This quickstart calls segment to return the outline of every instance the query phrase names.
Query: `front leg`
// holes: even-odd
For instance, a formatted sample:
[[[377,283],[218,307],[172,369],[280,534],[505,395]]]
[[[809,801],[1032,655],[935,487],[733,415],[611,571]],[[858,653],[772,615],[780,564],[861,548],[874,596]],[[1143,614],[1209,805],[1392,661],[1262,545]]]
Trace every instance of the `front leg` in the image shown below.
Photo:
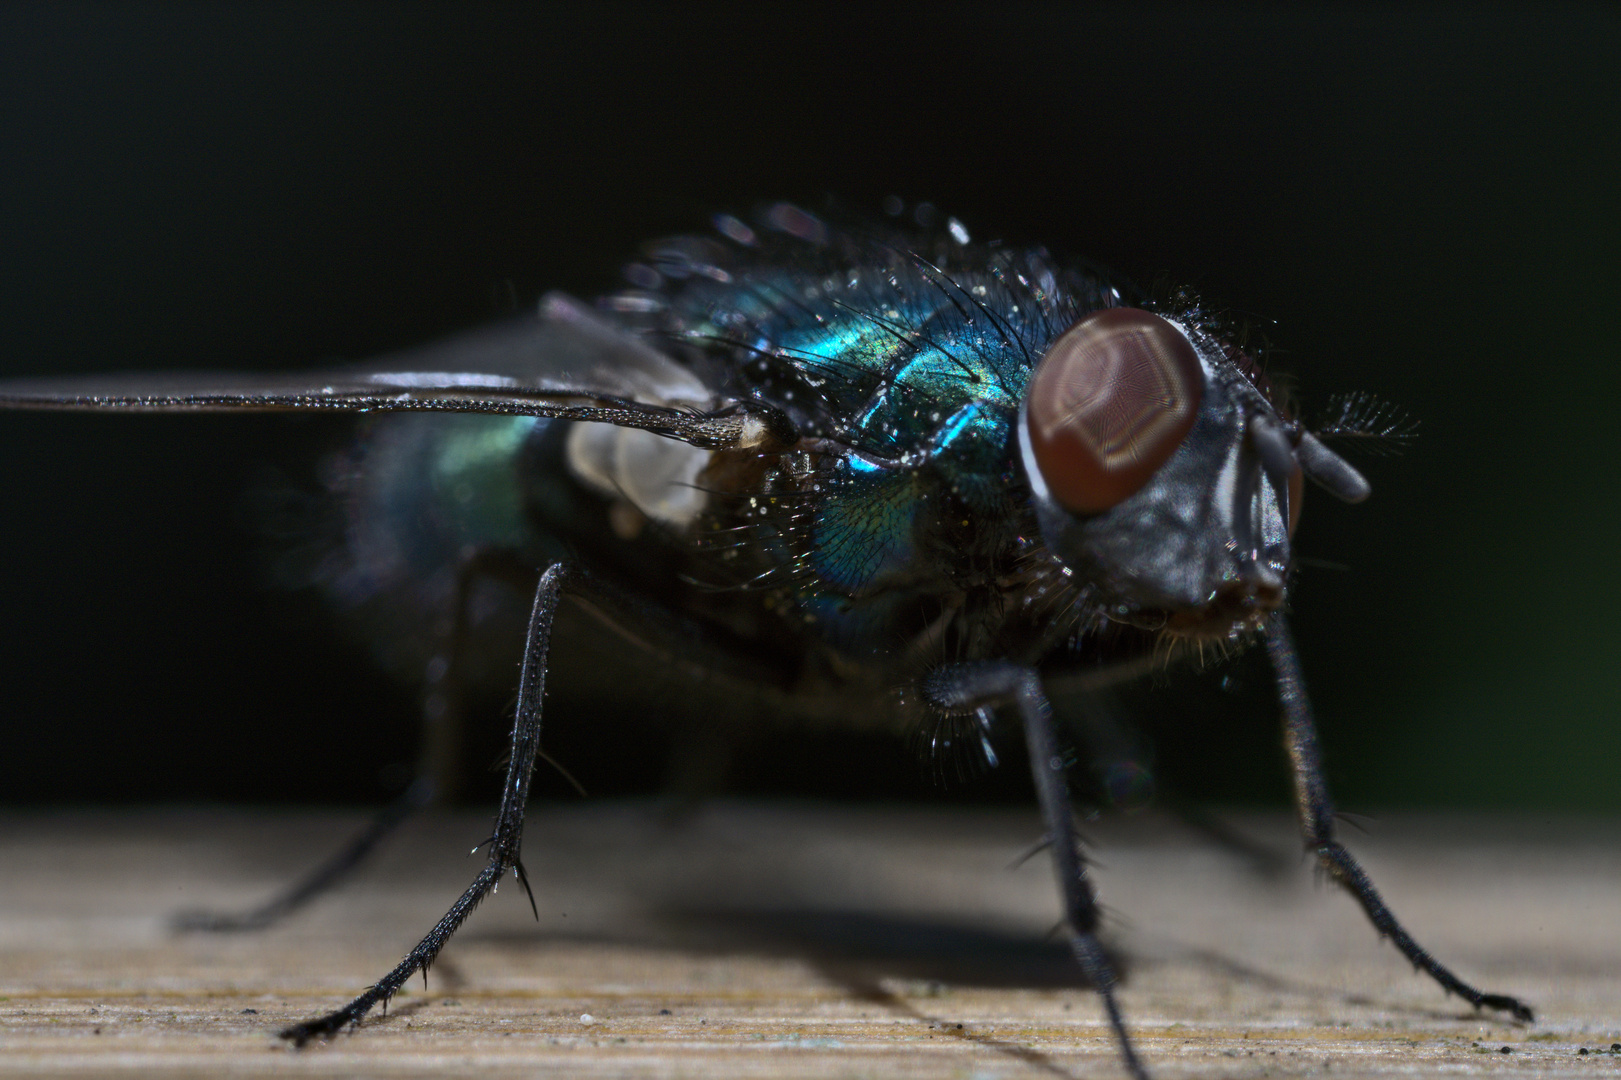
[[[1476,1006],[1506,1011],[1519,1020],[1529,1022],[1534,1019],[1533,1009],[1516,998],[1504,994],[1485,993],[1462,981],[1418,944],[1399,923],[1356,860],[1336,839],[1333,806],[1322,771],[1318,737],[1297,654],[1286,623],[1281,616],[1274,616],[1266,631],[1267,653],[1276,673],[1283,713],[1286,747],[1292,764],[1298,813],[1307,847],[1315,853],[1325,872],[1354,896],[1380,934],[1388,938],[1415,967],[1427,973],[1447,991],[1458,995]]]
[[[925,694],[937,706],[957,712],[1011,700],[1022,718],[1032,770],[1063,901],[1072,950],[1085,975],[1102,1000],[1126,1068],[1136,1080],[1148,1079],[1126,1030],[1115,995],[1116,975],[1096,935],[1102,916],[1078,846],[1062,757],[1058,751],[1051,708],[1035,670],[1005,663],[953,665],[935,672],[924,683]]]

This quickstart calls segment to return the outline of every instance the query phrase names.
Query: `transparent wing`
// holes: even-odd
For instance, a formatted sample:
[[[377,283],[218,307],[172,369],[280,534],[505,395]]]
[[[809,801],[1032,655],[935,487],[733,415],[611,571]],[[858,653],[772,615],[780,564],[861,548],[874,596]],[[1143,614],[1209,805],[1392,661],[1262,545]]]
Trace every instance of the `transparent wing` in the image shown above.
[[[535,415],[636,427],[705,447],[748,446],[763,437],[767,419],[709,389],[691,371],[566,295],[546,295],[537,313],[363,364],[321,371],[262,375],[234,373],[151,373],[0,381],[0,408],[150,412],[255,410],[440,411]]]

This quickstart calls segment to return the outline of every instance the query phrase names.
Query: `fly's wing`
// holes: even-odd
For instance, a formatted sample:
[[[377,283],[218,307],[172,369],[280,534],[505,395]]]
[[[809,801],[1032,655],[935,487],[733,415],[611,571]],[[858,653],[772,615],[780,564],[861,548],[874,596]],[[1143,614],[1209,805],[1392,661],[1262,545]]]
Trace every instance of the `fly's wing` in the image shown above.
[[[367,363],[324,371],[266,375],[189,373],[119,374],[74,378],[0,381],[0,408],[167,412],[214,412],[238,410],[437,411],[532,415],[640,428],[707,448],[749,446],[764,440],[769,419],[711,391],[693,372],[571,298],[555,293],[545,296],[538,313]]]

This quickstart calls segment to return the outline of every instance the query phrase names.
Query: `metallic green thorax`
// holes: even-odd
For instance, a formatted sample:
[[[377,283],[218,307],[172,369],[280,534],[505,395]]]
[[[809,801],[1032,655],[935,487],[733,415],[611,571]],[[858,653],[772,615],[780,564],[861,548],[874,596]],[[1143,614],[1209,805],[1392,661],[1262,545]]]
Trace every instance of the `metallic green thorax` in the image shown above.
[[[1086,312],[1120,302],[1105,280],[1057,268],[1043,252],[961,244],[946,236],[922,245],[881,237],[815,233],[802,236],[750,235],[748,245],[682,240],[653,251],[660,288],[617,298],[622,310],[650,309],[644,326],[733,397],[765,402],[787,415],[803,438],[740,484],[719,480],[711,530],[733,586],[778,590],[782,610],[815,625],[838,647],[863,655],[890,649],[950,608],[971,608],[975,590],[991,590],[1036,543],[1027,516],[1027,491],[1015,450],[1015,428],[1026,383],[1049,342]]]

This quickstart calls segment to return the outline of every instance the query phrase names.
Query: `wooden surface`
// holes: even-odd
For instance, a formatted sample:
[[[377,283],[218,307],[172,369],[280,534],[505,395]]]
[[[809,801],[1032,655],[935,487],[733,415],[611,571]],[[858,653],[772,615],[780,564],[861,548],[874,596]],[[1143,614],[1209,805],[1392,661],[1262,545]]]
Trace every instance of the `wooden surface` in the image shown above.
[[[489,827],[481,815],[420,821],[347,887],[276,929],[258,935],[174,936],[165,917],[182,907],[247,905],[289,879],[362,819],[355,815],[262,814],[224,809],[0,815],[0,1076],[635,1077],[1122,1077],[1095,998],[1078,985],[1062,946],[1044,937],[1058,915],[1046,857],[1009,869],[1040,832],[1033,814],[721,803],[676,820],[652,803],[537,807],[525,847],[541,921],[511,884],[472,918],[430,977],[357,1032],[298,1053],[273,1038],[280,1024],[335,1007],[389,968],[469,880],[479,862],[465,855]],[[1121,1002],[1156,1077],[1440,1074],[1621,1077],[1621,908],[1621,822],[1391,816],[1348,838],[1415,935],[1470,980],[1529,999],[1540,1011],[1532,1027],[1476,1014],[1416,975],[1373,933],[1347,896],[1315,883],[1283,816],[1235,819],[1286,857],[1274,880],[1174,823],[1147,817],[1089,827],[1114,948],[1127,968]]]

